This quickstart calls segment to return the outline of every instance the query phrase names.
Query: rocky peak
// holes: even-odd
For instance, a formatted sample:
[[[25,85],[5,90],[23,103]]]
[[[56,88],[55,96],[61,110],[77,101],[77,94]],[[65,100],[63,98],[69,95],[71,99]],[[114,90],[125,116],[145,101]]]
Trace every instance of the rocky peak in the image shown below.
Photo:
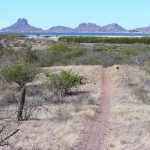
[[[6,28],[3,28],[2,31],[5,32],[39,32],[44,31],[42,29],[34,27],[28,24],[28,21],[24,18],[21,19],[20,17],[17,21],[17,22],[10,26]]]
[[[93,23],[82,23],[80,24],[79,24],[78,28],[91,27],[97,27],[97,25]]]
[[[77,28],[76,27],[74,31],[77,32],[98,32],[100,30],[100,26],[97,25],[93,23],[83,23],[79,24],[79,26]]]
[[[20,24],[21,25],[28,25],[28,21],[24,18],[23,19],[19,18],[16,23]]]
[[[16,23],[18,26],[24,26],[29,25],[27,20],[24,18],[23,19],[19,18]]]
[[[115,23],[111,23],[113,24],[109,24],[107,25],[102,27],[104,32],[124,32],[127,30],[125,29],[119,25]]]

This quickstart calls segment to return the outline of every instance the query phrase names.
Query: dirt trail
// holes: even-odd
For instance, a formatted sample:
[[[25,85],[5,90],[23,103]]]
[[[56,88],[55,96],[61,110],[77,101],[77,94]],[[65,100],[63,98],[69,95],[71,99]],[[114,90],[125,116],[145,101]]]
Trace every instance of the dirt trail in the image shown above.
[[[90,128],[87,134],[79,147],[79,150],[104,150],[106,149],[104,145],[104,138],[106,134],[107,130],[107,123],[108,115],[110,104],[110,94],[109,83],[108,72],[107,68],[103,68],[102,71],[102,94],[99,105],[99,109],[95,118],[91,121],[90,126]]]

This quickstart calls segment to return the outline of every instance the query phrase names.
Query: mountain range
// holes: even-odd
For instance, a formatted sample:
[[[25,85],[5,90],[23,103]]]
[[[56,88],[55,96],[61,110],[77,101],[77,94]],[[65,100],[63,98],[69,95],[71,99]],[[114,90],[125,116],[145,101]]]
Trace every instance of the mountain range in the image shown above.
[[[37,33],[41,32],[45,32],[62,33],[99,33],[103,32],[114,33],[121,33],[132,32],[136,32],[149,33],[150,31],[150,26],[146,27],[136,28],[137,29],[128,30],[115,23],[109,24],[105,26],[100,26],[93,23],[83,23],[79,24],[79,26],[75,28],[73,28],[62,26],[56,26],[52,27],[47,30],[44,30],[40,28],[34,27],[30,25],[29,25],[28,21],[24,18],[23,19],[19,18],[16,23],[8,27],[1,29],[0,32],[37,32]]]
[[[19,18],[16,23],[15,23],[12,25],[8,27],[4,28],[1,30],[0,31],[7,32],[41,32],[44,31],[40,28],[37,28],[32,26],[28,24],[28,22],[24,17],[23,19]]]

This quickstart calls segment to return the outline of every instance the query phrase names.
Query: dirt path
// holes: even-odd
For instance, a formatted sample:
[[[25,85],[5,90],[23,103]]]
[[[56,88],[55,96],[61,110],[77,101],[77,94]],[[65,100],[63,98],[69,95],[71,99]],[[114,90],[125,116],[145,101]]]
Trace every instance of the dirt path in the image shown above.
[[[102,96],[99,105],[99,110],[96,116],[92,121],[90,124],[90,129],[87,134],[85,138],[79,147],[79,150],[104,150],[106,149],[104,145],[104,138],[106,134],[107,130],[107,123],[108,115],[110,104],[110,94],[108,72],[107,68],[103,68],[102,71]]]

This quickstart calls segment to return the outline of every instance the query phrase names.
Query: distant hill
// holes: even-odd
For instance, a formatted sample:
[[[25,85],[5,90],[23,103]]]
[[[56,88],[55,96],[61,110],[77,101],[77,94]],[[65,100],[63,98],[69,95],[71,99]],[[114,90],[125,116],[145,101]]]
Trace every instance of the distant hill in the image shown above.
[[[105,26],[100,26],[93,23],[82,23],[77,26],[78,27],[73,28],[62,26],[54,26],[50,28],[47,30],[42,30],[44,29],[34,27],[28,24],[28,22],[24,17],[23,19],[19,18],[16,23],[8,27],[1,29],[0,32],[45,32],[62,33],[100,33],[104,32],[115,33],[136,32],[150,33],[150,26],[146,27],[139,28],[128,30],[127,30],[121,26],[116,23],[109,24]]]
[[[51,28],[45,31],[49,32],[60,33],[60,32],[63,33],[72,32],[73,30],[73,29],[68,27],[62,26],[53,26],[55,27],[51,27]]]
[[[83,23],[79,24],[79,26],[75,28],[71,28],[62,26],[55,26],[46,31],[49,32],[65,32],[80,33],[93,33],[108,32],[127,32],[127,30],[117,24],[110,24],[106,26],[100,26],[93,23]]]
[[[6,32],[41,32],[44,31],[40,28],[37,28],[32,26],[28,24],[28,22],[24,17],[23,19],[19,18],[17,21],[17,22],[10,26],[2,29],[1,31]]]
[[[84,32],[89,33],[101,32],[101,27],[93,23],[82,23],[80,24],[79,25],[79,26],[73,29],[73,32],[77,32],[86,33]]]
[[[105,32],[127,32],[127,30],[119,25],[115,23],[111,24],[109,24],[105,26],[102,27],[102,31]]]
[[[144,27],[133,29],[139,32],[148,33],[150,33],[150,26],[146,27]]]

